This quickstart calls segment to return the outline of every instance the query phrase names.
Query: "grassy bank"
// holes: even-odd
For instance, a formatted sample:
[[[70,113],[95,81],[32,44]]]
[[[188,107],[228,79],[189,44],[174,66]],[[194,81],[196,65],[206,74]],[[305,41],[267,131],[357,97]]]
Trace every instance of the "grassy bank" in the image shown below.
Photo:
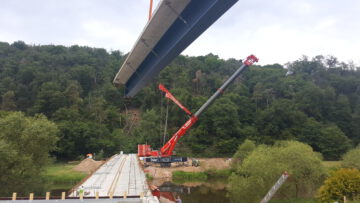
[[[233,172],[232,169],[228,168],[229,169],[224,169],[218,170],[212,169],[201,172],[194,172],[174,171],[172,173],[173,181],[179,182],[194,181],[204,181],[208,179],[228,178],[231,174]],[[340,168],[341,168],[341,161],[323,161],[322,164],[328,171],[336,170]],[[305,200],[303,201],[307,201],[309,200]]]
[[[270,203],[319,203],[321,202],[316,199],[292,199],[288,200],[272,200],[268,202]],[[352,201],[348,200],[347,203],[359,203],[359,201]]]
[[[209,170],[202,172],[191,172],[177,171],[173,171],[172,173],[172,177],[173,181],[177,183],[190,182],[198,182],[205,181],[211,179],[222,179],[226,178],[226,179],[230,176],[232,171],[229,169],[224,169],[220,170]]]
[[[341,167],[341,161],[323,161],[322,164],[324,167],[329,168],[335,168],[337,169]]]
[[[291,199],[287,200],[272,200],[268,203],[321,203],[318,200],[314,199]]]
[[[190,181],[191,182],[202,181],[206,181],[208,178],[207,174],[204,172],[191,172],[177,171],[173,171],[172,173],[172,177],[173,181],[178,183],[181,182],[186,182]]]
[[[49,184],[49,190],[63,190],[65,191],[70,189],[88,175],[86,174],[88,173],[73,171],[72,169],[77,163],[57,163],[47,167],[47,168],[44,174],[44,177]]]

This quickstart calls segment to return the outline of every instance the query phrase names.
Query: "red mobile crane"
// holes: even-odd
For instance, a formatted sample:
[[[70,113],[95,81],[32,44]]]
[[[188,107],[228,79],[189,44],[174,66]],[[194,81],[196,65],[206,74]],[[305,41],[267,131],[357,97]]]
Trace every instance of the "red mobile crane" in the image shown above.
[[[156,150],[152,151],[150,145],[142,144],[144,145],[138,145],[138,157],[150,157],[145,159],[146,162],[150,162],[159,163],[163,166],[170,166],[171,162],[182,162],[187,161],[187,157],[172,157],[173,151],[178,141],[197,121],[199,117],[217,98],[221,96],[224,91],[243,71],[254,63],[258,62],[258,58],[253,55],[249,55],[246,59],[242,65],[234,72],[216,92],[203,104],[195,114],[193,114],[176,99],[162,84],[159,85],[159,89],[165,92],[165,96],[173,101],[191,117],[183,125],[160,150]]]

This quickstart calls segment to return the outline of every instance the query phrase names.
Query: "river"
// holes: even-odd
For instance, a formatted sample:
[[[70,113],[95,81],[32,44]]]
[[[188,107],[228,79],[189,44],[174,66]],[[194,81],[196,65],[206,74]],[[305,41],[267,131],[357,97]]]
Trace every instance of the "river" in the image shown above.
[[[230,202],[230,200],[227,196],[226,184],[226,180],[224,181],[216,180],[209,180],[205,182],[195,182],[175,183],[168,181],[162,183],[159,187],[163,198],[171,199],[171,197],[177,198],[179,196],[183,203],[195,203],[199,202],[216,203],[223,203]]]

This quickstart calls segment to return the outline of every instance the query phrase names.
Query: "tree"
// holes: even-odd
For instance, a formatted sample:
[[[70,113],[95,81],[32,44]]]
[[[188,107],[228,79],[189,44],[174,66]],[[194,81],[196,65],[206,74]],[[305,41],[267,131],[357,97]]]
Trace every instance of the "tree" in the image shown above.
[[[319,87],[312,83],[306,85],[303,89],[296,94],[296,101],[300,109],[310,117],[314,117],[317,120],[328,119],[333,111],[334,109],[333,104],[334,106],[333,101],[336,100],[336,95],[334,89],[330,87],[324,88]]]
[[[112,150],[115,148],[111,147],[108,151],[107,147],[109,143],[116,144],[116,140],[112,139],[112,137],[105,125],[97,123],[94,121],[70,120],[64,120],[58,123],[60,132],[59,134],[61,139],[58,143],[58,150],[55,152],[59,159],[63,159],[67,160],[76,158],[80,155],[84,155],[88,153],[93,153],[99,152],[102,148],[106,155],[112,155],[109,153],[113,153],[117,152]]]
[[[325,175],[324,169],[322,165],[320,156],[312,150],[310,146],[296,141],[281,141],[283,142],[278,142],[273,146],[269,146],[261,145],[257,147],[245,158],[241,166],[237,168],[235,172],[230,178],[230,186],[229,193],[233,200],[240,202],[258,202],[265,196],[267,192],[272,186],[284,171],[287,171],[291,176],[278,192],[278,197],[296,198],[301,196],[306,197],[312,196],[313,191],[322,181]]]
[[[339,160],[344,153],[351,147],[351,142],[344,134],[340,129],[340,128],[335,125],[330,125],[328,126],[327,126],[321,130],[322,136],[323,134],[320,144],[319,142],[319,146],[322,150],[320,151],[330,160]]]
[[[340,159],[341,155],[345,153],[351,146],[351,142],[337,126],[333,124],[323,124],[318,122],[312,118],[307,119],[299,133],[298,139],[301,141],[306,143],[313,147],[314,150],[322,153],[327,160],[336,160]]]
[[[136,127],[134,134],[140,138],[139,141],[142,141],[139,143],[145,143],[149,144],[155,149],[157,149],[163,145],[160,141],[159,143],[160,138],[159,129],[159,115],[153,110],[148,110],[142,115],[142,119]],[[167,141],[168,140],[164,141],[167,142]]]
[[[20,41],[16,41],[12,43],[11,46],[21,50],[23,50],[27,49],[28,46],[24,43],[26,42]]]
[[[64,106],[66,106],[66,98],[62,91],[61,92],[61,88],[59,84],[55,82],[49,82],[42,84],[39,93],[38,92],[36,103],[33,108],[34,113],[43,113],[48,116],[51,117],[54,112],[60,108]]]
[[[191,112],[197,110],[241,64],[241,60],[232,59],[224,60],[213,54],[194,57],[180,55],[161,71],[156,79],[131,99],[124,98],[125,86],[114,86],[112,80],[126,57],[119,51],[106,52],[106,50],[75,45],[70,47],[50,45],[28,45],[21,41],[12,43],[0,42],[0,109],[21,111],[28,115],[43,114],[60,126],[61,135],[58,147],[59,151],[55,153],[58,159],[71,159],[81,153],[104,151],[105,155],[119,149],[114,142],[129,139],[128,143],[121,146],[133,150],[138,143],[153,142],[156,148],[162,145],[161,126],[160,122],[164,123],[164,99],[157,87],[162,82]],[[272,144],[278,140],[298,140],[308,143],[317,151],[323,153],[326,159],[337,159],[349,148],[350,144],[360,144],[360,70],[351,63],[341,63],[334,57],[315,56],[315,58],[303,57],[284,66],[277,64],[261,66],[254,65],[238,77],[221,98],[214,103],[199,119],[198,123],[192,127],[188,134],[182,138],[176,150],[199,156],[227,156],[234,153],[240,143],[247,139],[262,143]],[[134,129],[136,122],[124,126],[124,112],[128,109],[135,109],[143,116],[149,111],[154,111],[153,121],[146,116],[139,117],[140,120],[145,119],[143,127],[151,126],[149,137],[145,129]],[[187,119],[183,111],[169,101],[168,131],[169,135],[176,131]],[[294,74],[285,76],[289,68]]]
[[[294,139],[298,134],[299,130],[303,124],[306,120],[306,115],[302,112],[296,109],[294,103],[289,100],[280,99],[275,102],[268,108],[259,113],[256,123],[259,131],[262,136],[267,137],[267,139],[265,139],[265,143],[271,143],[275,140],[284,139]]]
[[[246,139],[241,145],[239,145],[238,149],[234,155],[233,157],[232,164],[233,167],[237,167],[256,147],[256,145],[254,141]]]
[[[325,180],[324,185],[320,187],[317,196],[320,201],[328,203],[336,201],[343,202],[343,197],[346,196],[350,200],[355,200],[360,201],[360,171],[357,169],[340,169]]]
[[[135,136],[130,135],[124,132],[123,129],[117,129],[115,130],[114,130],[111,136],[114,137],[116,142],[115,145],[117,151],[122,151],[125,153],[132,153],[136,152],[137,148],[137,144],[142,143],[138,141],[140,139]]]
[[[355,144],[360,144],[360,125],[357,123],[360,123],[360,104],[359,106],[359,110],[353,115],[350,125],[351,123],[351,135],[348,137],[353,140]]]
[[[351,135],[351,123],[352,119],[351,114],[351,107],[347,96],[342,94],[340,94],[334,104],[334,110],[330,113],[329,120],[337,124],[337,125],[345,134],[350,135]]]
[[[15,110],[16,108],[15,97],[15,93],[13,91],[9,91],[5,93],[2,97],[2,102],[1,109],[6,110]]]
[[[352,149],[345,154],[342,159],[342,167],[347,168],[355,168],[359,170],[360,170],[360,144],[357,148],[353,149]]]
[[[8,186],[1,191],[4,194],[10,195],[10,192],[18,191],[21,195],[32,190],[36,190],[36,187],[40,186],[39,182],[41,179],[40,175],[44,168],[50,161],[49,152],[55,150],[55,144],[58,139],[57,135],[58,131],[57,126],[52,122],[47,120],[45,116],[41,115],[37,115],[34,117],[25,117],[23,113],[15,112],[0,117],[0,160],[1,164],[0,171],[0,184]]]
[[[80,98],[82,91],[80,84],[76,81],[70,81],[69,80],[68,85],[64,93],[66,97],[67,103],[67,105],[78,109],[80,105],[84,104],[83,103],[83,101],[81,97]]]

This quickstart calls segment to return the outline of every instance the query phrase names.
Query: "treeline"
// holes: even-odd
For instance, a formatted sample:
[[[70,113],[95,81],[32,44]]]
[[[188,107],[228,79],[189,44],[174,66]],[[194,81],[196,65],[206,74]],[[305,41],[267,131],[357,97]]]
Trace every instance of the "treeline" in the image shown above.
[[[163,83],[188,109],[195,112],[207,99],[240,65],[241,61],[233,59],[223,60],[212,54],[197,57],[179,56],[166,68],[162,71],[157,79],[146,87],[133,99],[123,99],[123,87],[113,87],[112,80],[126,56],[118,51],[108,52],[102,49],[74,46],[69,47],[49,45],[45,46],[31,46],[19,41],[12,44],[0,43],[0,83],[1,109],[7,111],[21,111],[30,116],[43,114],[57,125],[59,130],[57,148],[52,154],[59,159],[73,159],[90,152],[107,156],[122,150],[126,152],[136,152],[137,144],[148,143],[154,148],[160,148],[166,140],[187,120],[186,114],[174,104],[166,100],[157,88],[158,83]],[[340,62],[334,57],[318,56],[312,59],[305,57],[286,65],[286,68],[278,64],[263,66],[253,66],[239,78],[235,82],[200,118],[198,122],[180,142],[176,149],[179,154],[197,156],[229,156],[235,152],[238,145],[246,139],[250,139],[259,143],[272,144],[277,140],[296,140],[307,143],[316,151],[321,152],[326,159],[337,159],[345,152],[360,142],[360,72],[354,65]],[[140,112],[135,117],[128,112]],[[168,122],[168,126],[164,134],[166,118]]]

